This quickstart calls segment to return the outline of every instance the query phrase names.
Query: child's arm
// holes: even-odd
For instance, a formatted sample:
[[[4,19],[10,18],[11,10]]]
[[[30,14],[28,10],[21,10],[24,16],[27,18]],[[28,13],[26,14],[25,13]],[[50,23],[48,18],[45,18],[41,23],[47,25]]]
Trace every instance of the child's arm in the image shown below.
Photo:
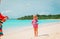
[[[33,21],[32,19],[32,23],[33,25]]]
[[[8,18],[7,19],[6,15],[4,19],[2,19],[2,22],[5,22]]]

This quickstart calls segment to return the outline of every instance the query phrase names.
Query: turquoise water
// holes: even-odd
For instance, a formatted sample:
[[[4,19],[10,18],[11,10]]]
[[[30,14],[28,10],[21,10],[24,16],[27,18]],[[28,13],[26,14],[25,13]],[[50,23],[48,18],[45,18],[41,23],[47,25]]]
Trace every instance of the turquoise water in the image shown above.
[[[7,29],[5,28],[11,28],[20,27],[31,26],[32,25],[31,22],[33,20],[7,20],[7,21],[3,23],[3,28]],[[60,22],[60,20],[38,20],[38,23],[41,24],[49,23],[56,22]]]

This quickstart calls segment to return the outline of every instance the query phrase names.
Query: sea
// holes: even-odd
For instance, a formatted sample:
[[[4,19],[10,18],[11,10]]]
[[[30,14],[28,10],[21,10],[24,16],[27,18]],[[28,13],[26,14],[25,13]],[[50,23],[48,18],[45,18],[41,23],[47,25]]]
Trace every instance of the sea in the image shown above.
[[[19,28],[24,27],[32,26],[32,20],[8,20],[1,25],[3,25],[3,29],[14,28],[16,28],[21,27]],[[43,20],[38,20],[38,24],[43,24],[47,23],[60,22],[60,20],[50,19],[47,19]]]

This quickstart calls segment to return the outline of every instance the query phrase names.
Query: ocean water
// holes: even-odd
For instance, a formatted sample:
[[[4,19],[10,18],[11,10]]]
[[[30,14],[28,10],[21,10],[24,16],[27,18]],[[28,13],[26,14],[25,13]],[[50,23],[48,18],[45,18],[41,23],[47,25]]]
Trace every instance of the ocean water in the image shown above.
[[[31,26],[32,24],[31,25],[32,20],[7,20],[7,21],[3,23],[3,27],[4,29],[11,28],[22,27]],[[50,20],[51,19],[47,20],[38,20],[38,24],[42,24],[55,22],[60,22],[60,20],[52,20],[54,19]]]

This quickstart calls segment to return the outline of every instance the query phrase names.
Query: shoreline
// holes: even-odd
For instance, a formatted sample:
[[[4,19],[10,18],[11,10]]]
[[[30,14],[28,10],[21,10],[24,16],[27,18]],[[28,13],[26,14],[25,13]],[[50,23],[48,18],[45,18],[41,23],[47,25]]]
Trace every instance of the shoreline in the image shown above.
[[[60,20],[60,19],[37,19],[40,20]],[[22,20],[20,19],[8,19],[11,20]],[[33,20],[31,19],[23,19],[26,20]]]

